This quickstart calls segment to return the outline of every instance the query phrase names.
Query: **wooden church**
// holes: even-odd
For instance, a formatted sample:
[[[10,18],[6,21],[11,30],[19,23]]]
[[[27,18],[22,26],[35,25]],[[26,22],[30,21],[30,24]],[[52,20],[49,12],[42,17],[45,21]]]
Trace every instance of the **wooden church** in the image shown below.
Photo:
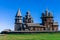
[[[21,9],[19,9],[15,17],[15,22],[14,31],[58,31],[58,22],[54,22],[53,18],[54,18],[52,14],[52,13],[47,10],[41,14],[41,18],[42,22],[40,23],[34,23],[34,21],[31,15],[30,16],[30,11],[26,12],[26,14],[23,18],[20,10]]]

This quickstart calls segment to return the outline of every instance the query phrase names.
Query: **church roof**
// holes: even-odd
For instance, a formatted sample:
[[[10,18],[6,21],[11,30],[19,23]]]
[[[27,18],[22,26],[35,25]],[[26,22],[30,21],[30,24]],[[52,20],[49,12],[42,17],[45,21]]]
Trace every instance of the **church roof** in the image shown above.
[[[46,9],[45,14],[46,12],[46,16],[48,16],[48,9]]]
[[[58,22],[54,22],[53,25],[58,25]]]
[[[27,15],[30,15],[30,11],[29,12],[28,10]]]
[[[16,16],[22,16],[20,9],[18,9]]]
[[[45,12],[42,12],[42,14],[41,19],[43,17],[47,18],[52,17],[53,18],[52,12],[49,12],[47,8]]]
[[[52,12],[49,12],[49,16],[52,16]]]
[[[28,26],[33,27],[43,27],[43,25],[41,25],[38,23],[27,23]]]

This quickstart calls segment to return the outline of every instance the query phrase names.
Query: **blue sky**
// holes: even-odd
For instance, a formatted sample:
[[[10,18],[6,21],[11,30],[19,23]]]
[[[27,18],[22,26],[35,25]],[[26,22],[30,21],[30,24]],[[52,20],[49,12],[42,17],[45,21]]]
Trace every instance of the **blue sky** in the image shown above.
[[[58,21],[59,27],[59,31],[60,29],[60,0],[0,0],[0,31],[4,30],[5,29],[9,29],[14,30],[14,23],[15,19],[14,21],[15,17],[16,14],[19,7],[21,10],[22,15],[25,16],[26,13],[29,9],[30,11],[30,13],[33,18],[35,23],[41,23],[41,18],[40,20],[41,14],[41,13],[47,9],[47,7],[49,11],[52,12],[52,13],[54,17],[54,19],[57,23]]]

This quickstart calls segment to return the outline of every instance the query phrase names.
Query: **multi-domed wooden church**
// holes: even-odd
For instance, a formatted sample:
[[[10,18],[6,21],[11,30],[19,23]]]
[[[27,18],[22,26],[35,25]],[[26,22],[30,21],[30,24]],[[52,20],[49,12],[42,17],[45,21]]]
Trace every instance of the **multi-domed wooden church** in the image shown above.
[[[54,22],[53,18],[54,18],[52,14],[52,13],[47,10],[44,12],[42,14],[41,18],[42,22],[40,23],[34,23],[34,21],[32,17],[31,16],[29,11],[27,12],[26,13],[25,17],[22,17],[22,15],[20,9],[19,9],[15,17],[15,24],[14,29],[15,27],[14,31],[58,31],[58,22]]]

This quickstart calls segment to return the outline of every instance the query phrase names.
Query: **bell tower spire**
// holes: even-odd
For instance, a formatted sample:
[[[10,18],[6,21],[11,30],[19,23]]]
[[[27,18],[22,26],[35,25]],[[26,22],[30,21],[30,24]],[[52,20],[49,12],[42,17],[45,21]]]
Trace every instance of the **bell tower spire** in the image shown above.
[[[22,16],[20,9],[18,9],[16,16]]]

